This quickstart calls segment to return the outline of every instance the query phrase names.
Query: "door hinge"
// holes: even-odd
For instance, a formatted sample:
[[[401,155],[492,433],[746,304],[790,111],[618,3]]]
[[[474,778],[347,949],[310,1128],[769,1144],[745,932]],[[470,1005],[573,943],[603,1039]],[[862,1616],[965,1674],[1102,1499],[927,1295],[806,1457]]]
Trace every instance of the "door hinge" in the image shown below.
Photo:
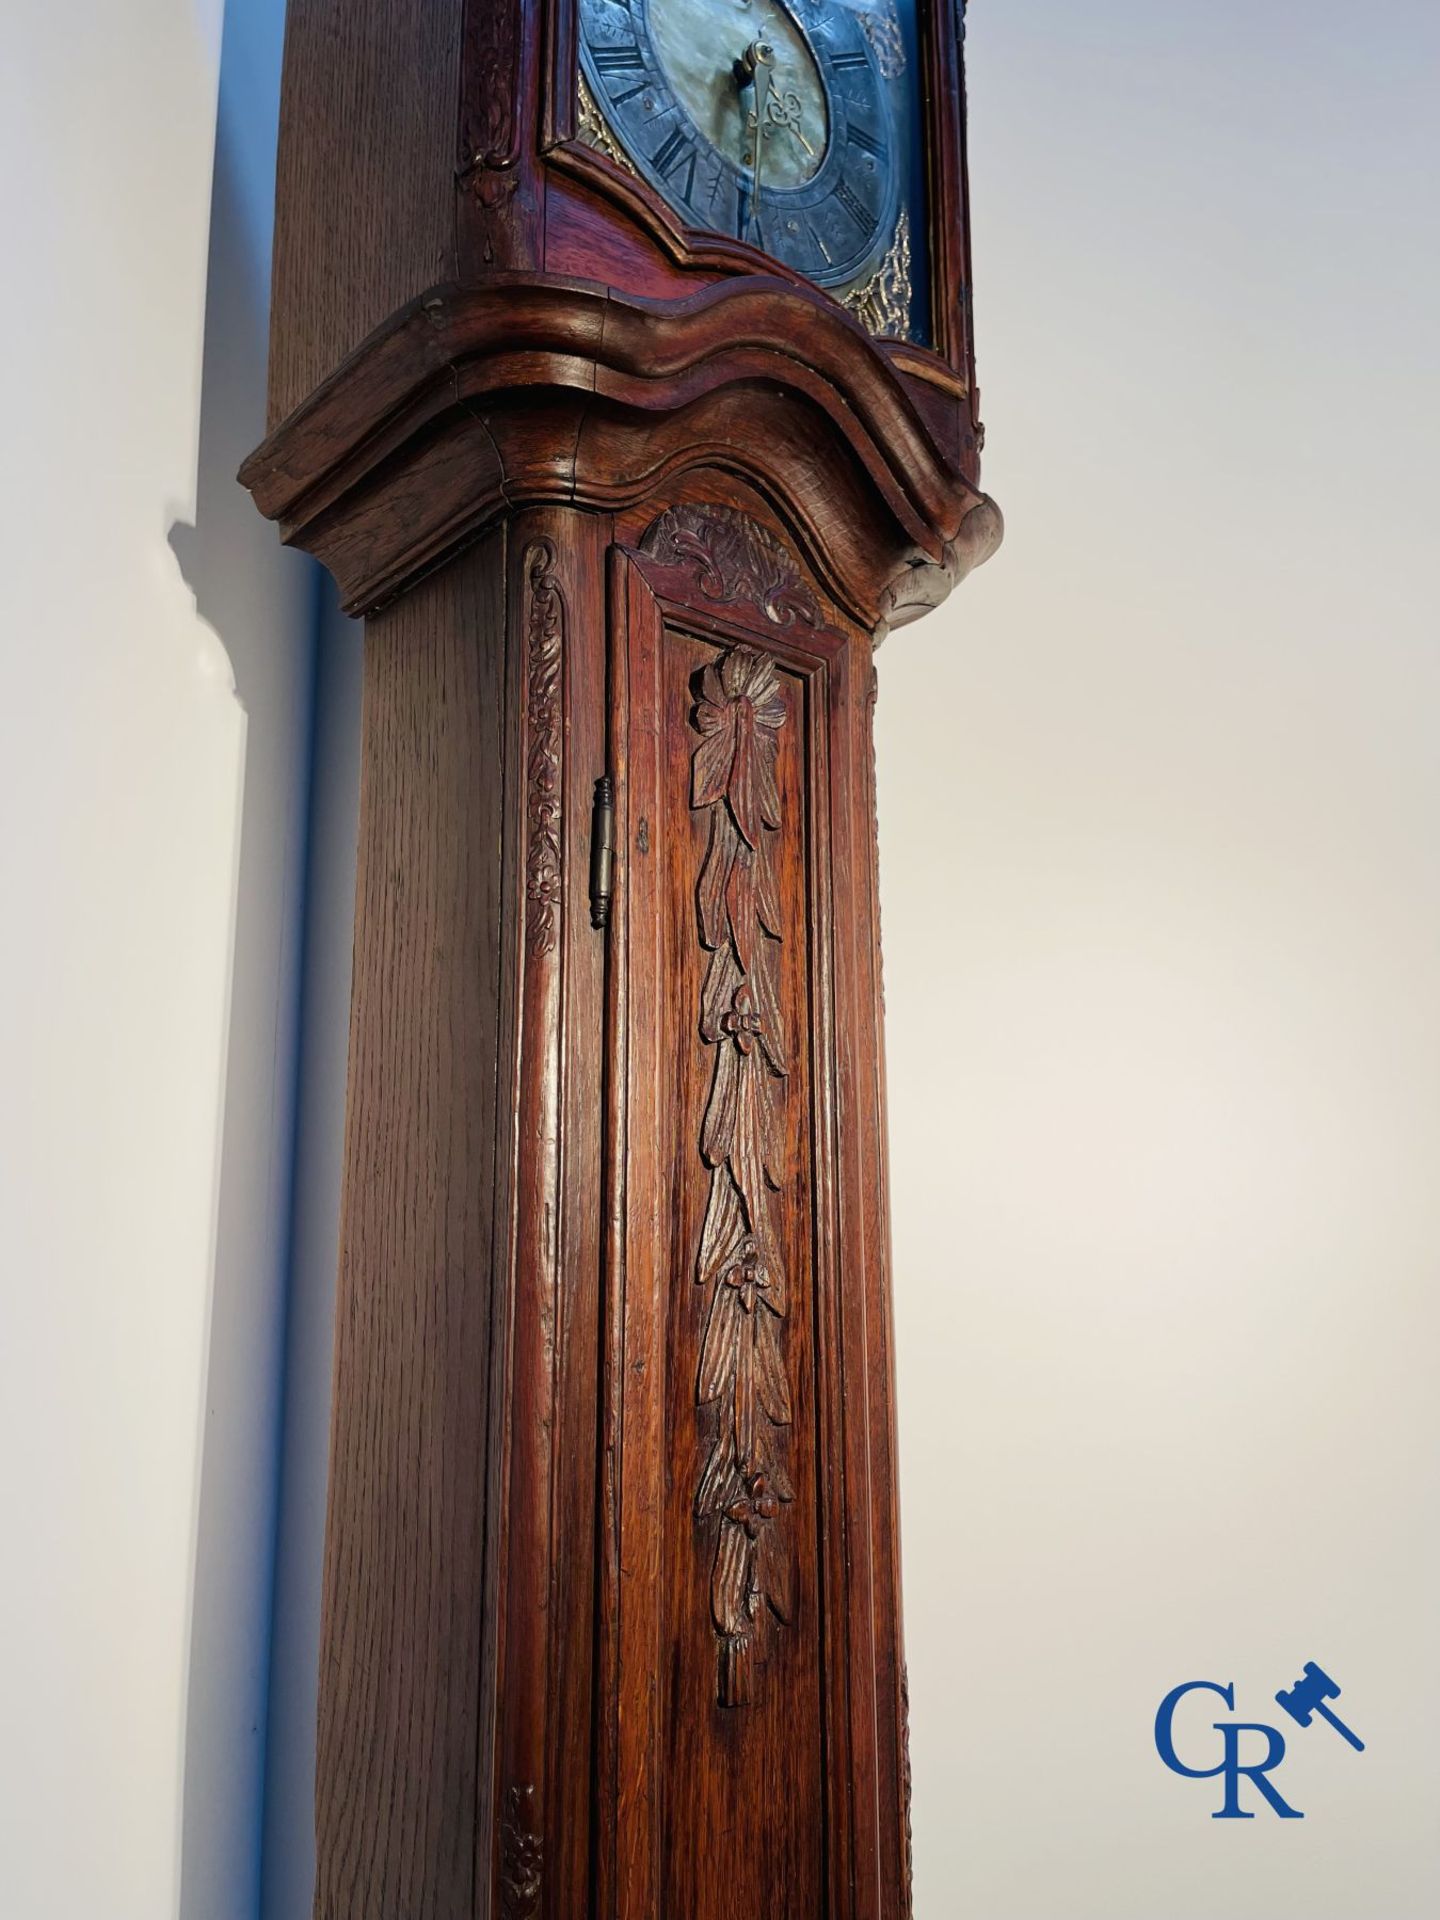
[[[608,927],[613,893],[615,838],[614,782],[610,776],[603,776],[596,781],[592,815],[592,830],[590,860],[590,901],[593,926],[598,929]]]

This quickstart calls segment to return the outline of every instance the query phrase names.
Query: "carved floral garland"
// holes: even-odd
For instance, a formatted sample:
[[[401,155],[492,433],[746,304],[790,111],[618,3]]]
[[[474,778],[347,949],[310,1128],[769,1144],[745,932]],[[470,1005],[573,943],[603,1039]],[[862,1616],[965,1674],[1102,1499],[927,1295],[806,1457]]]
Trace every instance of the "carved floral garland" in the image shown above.
[[[752,1666],[766,1611],[783,1623],[791,1619],[791,1567],[779,1520],[794,1493],[779,1458],[778,1428],[791,1424],[792,1405],[780,1339],[787,1312],[786,1283],[774,1214],[783,1173],[777,1127],[778,1082],[789,1073],[778,989],[780,912],[770,848],[781,824],[777,776],[777,734],[787,712],[772,659],[741,645],[704,670],[692,722],[702,737],[692,756],[692,807],[710,811],[710,840],[698,882],[699,933],[709,958],[702,994],[700,1029],[704,1043],[716,1051],[700,1150],[712,1177],[694,1277],[711,1294],[697,1377],[697,1403],[718,1410],[718,1421],[695,1501],[696,1516],[718,1526],[710,1593],[713,1623],[721,1641],[719,1696],[722,1706],[744,1706],[752,1696]]]
[[[902,1756],[901,1778],[903,1822],[902,1847],[902,1920],[913,1920],[913,1836],[912,1813],[912,1773],[910,1749],[910,1711],[908,1677],[908,1667],[902,1664],[900,1682],[900,1701]]]
[[[527,814],[529,830],[526,889],[529,906],[527,938],[531,951],[542,954],[555,947],[557,918],[561,897],[561,673],[564,643],[565,601],[554,570],[556,550],[548,540],[536,540],[525,552],[525,568],[529,602],[527,629]]]

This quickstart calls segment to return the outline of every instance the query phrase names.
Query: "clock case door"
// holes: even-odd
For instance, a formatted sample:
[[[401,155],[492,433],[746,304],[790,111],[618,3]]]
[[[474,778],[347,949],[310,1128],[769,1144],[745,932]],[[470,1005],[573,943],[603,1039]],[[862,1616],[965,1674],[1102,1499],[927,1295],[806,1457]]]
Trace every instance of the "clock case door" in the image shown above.
[[[774,534],[730,508],[700,506],[663,514],[640,545],[609,556],[610,718],[619,859],[607,993],[606,1217],[597,1715],[597,1913],[611,1920],[817,1916],[894,1920],[908,1905],[908,1882],[873,819],[870,643],[831,621]]]

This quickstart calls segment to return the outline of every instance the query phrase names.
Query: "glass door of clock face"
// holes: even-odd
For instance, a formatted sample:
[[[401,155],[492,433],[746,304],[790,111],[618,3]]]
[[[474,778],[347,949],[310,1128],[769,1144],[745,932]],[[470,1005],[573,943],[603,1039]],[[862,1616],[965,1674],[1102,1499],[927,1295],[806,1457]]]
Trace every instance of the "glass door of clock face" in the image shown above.
[[[929,326],[921,91],[915,0],[579,0],[581,56],[580,136],[629,167],[659,193],[687,225],[744,240],[809,278],[847,305],[873,332],[927,342]]]

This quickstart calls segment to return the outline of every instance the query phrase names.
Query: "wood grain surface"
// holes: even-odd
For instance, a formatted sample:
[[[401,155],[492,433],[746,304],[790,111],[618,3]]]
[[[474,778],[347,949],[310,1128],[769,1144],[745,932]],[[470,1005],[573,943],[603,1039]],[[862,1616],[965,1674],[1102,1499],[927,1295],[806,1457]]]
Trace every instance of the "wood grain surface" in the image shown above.
[[[454,146],[459,101],[462,0],[348,0],[341,10],[330,0],[290,0],[287,10],[274,249],[268,418],[273,427],[283,420],[381,323],[424,288],[451,277],[455,271]]]
[[[470,1910],[474,1868],[486,1535],[486,1469],[497,1234],[503,1249],[508,1118],[498,1099],[506,977],[501,842],[507,718],[501,542],[493,539],[370,626],[366,641],[361,817],[325,1595],[317,1783],[318,1913],[325,1920],[391,1920],[400,1913],[437,1920]]]

